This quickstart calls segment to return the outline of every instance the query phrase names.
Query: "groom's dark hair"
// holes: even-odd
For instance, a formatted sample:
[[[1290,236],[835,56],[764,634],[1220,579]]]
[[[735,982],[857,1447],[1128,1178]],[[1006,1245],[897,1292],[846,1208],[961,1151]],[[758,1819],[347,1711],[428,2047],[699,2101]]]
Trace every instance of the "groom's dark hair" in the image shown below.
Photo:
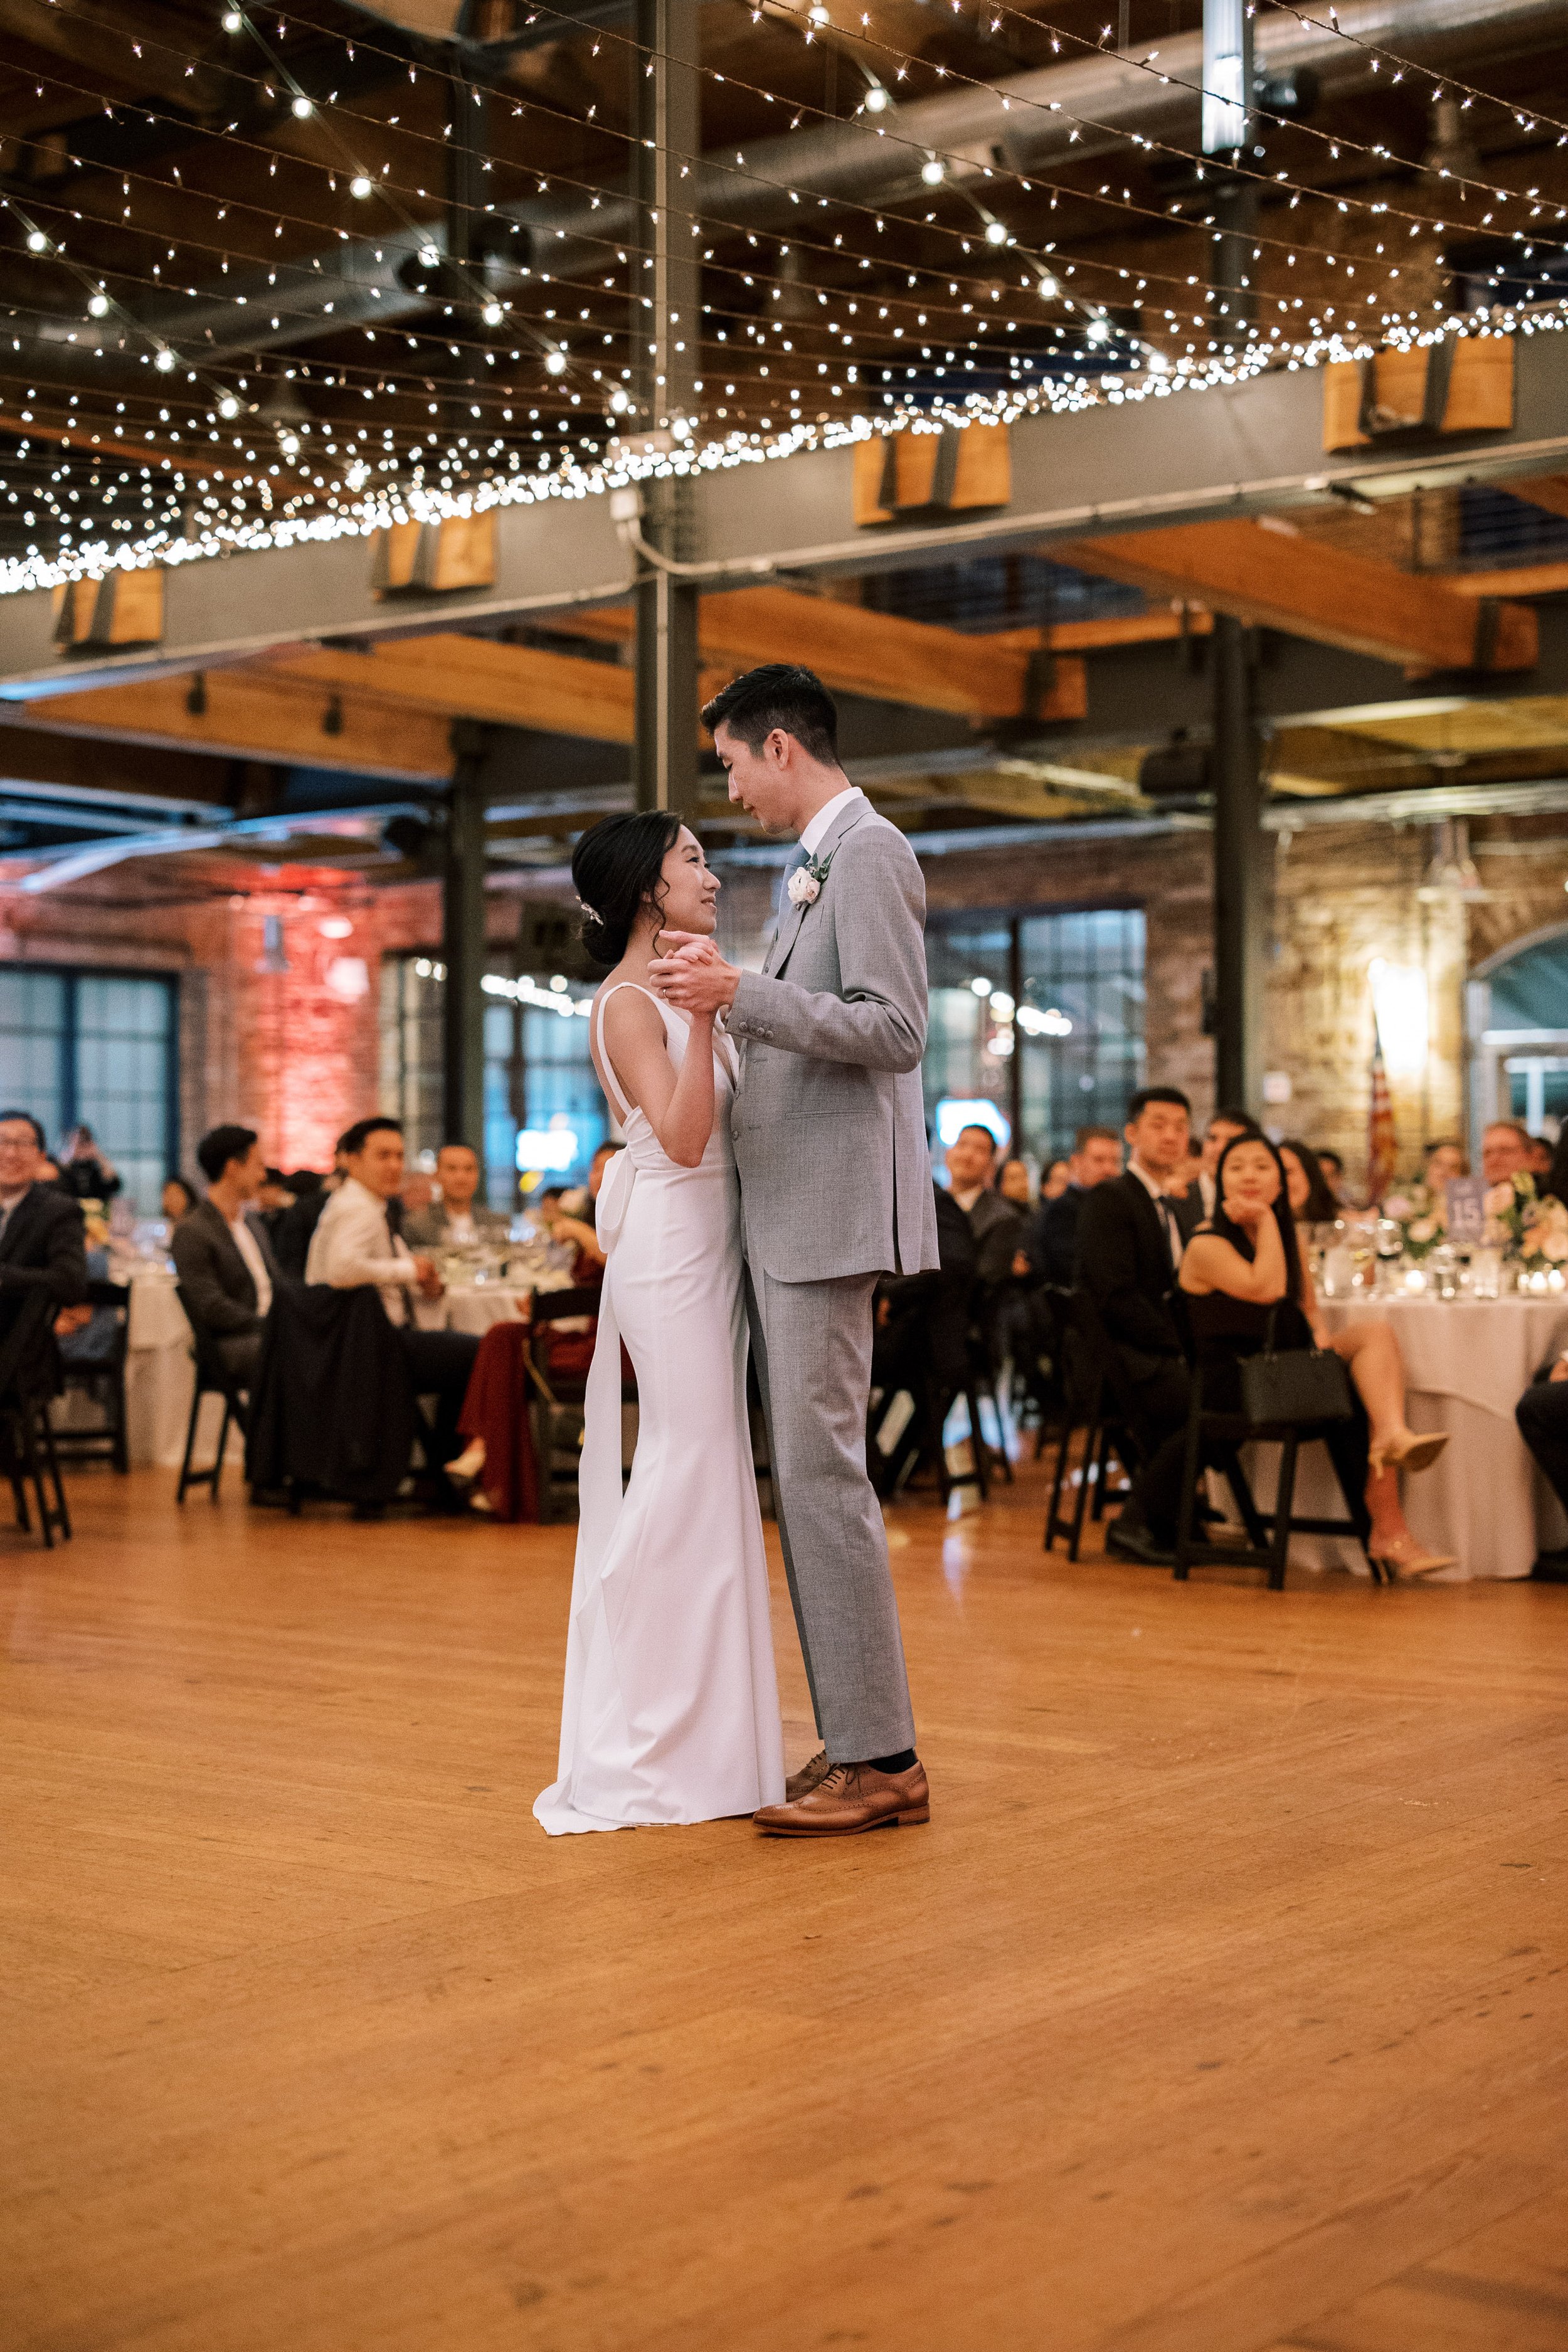
[[[810,757],[823,763],[837,763],[837,705],[816,674],[802,667],[775,663],[758,667],[735,678],[701,709],[701,723],[711,734],[721,724],[756,752],[775,727],[794,736]]]

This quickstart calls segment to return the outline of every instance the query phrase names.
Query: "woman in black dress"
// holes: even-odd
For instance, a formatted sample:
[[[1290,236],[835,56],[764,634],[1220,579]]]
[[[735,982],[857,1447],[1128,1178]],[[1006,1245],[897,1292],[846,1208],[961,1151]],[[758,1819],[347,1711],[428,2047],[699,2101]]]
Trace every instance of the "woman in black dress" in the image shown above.
[[[1323,1347],[1340,1354],[1351,1374],[1358,1412],[1331,1448],[1346,1477],[1365,1478],[1364,1494],[1373,1526],[1368,1549],[1380,1562],[1408,1577],[1455,1565],[1453,1558],[1425,1552],[1406,1524],[1399,1497],[1398,1469],[1423,1469],[1436,1460],[1447,1443],[1446,1433],[1417,1434],[1405,1423],[1404,1374],[1394,1333],[1386,1320],[1359,1320],[1336,1336],[1323,1326],[1298,1246],[1285,1167],[1277,1150],[1264,1138],[1233,1138],[1217,1163],[1215,1216],[1194,1234],[1184,1254],[1179,1276],[1204,1376],[1205,1400],[1220,1412],[1240,1408],[1239,1361],[1268,1342],[1279,1349]]]

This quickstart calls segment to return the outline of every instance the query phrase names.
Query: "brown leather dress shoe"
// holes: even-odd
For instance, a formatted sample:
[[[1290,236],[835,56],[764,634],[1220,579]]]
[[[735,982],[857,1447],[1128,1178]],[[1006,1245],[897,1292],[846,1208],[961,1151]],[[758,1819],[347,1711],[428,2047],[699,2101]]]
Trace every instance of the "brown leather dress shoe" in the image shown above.
[[[800,1837],[850,1834],[880,1827],[926,1823],[930,1813],[929,1787],[923,1767],[919,1762],[900,1773],[883,1773],[869,1763],[831,1766],[817,1785],[798,1800],[763,1809],[753,1815],[754,1824],[766,1834]]]
[[[830,1768],[825,1748],[819,1750],[812,1759],[796,1771],[787,1776],[785,1783],[785,1799],[787,1802],[795,1802],[807,1794],[826,1779]]]

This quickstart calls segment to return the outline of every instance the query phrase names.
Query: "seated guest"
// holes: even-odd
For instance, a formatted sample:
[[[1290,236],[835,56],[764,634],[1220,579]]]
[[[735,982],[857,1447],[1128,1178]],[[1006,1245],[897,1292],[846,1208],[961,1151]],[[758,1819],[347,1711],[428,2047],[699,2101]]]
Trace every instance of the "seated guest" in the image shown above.
[[[1331,1148],[1319,1148],[1316,1154],[1321,1174],[1336,1203],[1336,1215],[1342,1212],[1348,1204],[1346,1185],[1345,1164],[1342,1154]]]
[[[68,1132],[59,1156],[60,1169],[58,1182],[78,1200],[96,1200],[105,1204],[122,1189],[122,1181],[104,1155],[97,1148],[91,1129],[80,1124]]]
[[[1131,1155],[1127,1171],[1087,1191],[1079,1210],[1075,1281],[1092,1297],[1122,1374],[1131,1431],[1143,1459],[1127,1504],[1108,1532],[1108,1548],[1130,1557],[1166,1559],[1169,1549],[1156,1544],[1143,1500],[1143,1486],[1170,1447],[1179,1466],[1187,1415],[1189,1386],[1182,1331],[1173,1304],[1176,1270],[1196,1218],[1194,1201],[1171,1198],[1168,1188],[1188,1155],[1190,1108],[1186,1096],[1172,1087],[1142,1087],[1131,1096],[1124,1135]]]
[[[991,1187],[997,1146],[990,1129],[977,1123],[962,1128],[945,1154],[951,1196],[965,1216],[975,1249],[977,1276],[982,1286],[990,1291],[1008,1278],[1025,1224],[1016,1206]]]
[[[438,1197],[421,1212],[405,1213],[403,1228],[405,1238],[416,1248],[462,1246],[484,1241],[506,1239],[510,1220],[477,1199],[482,1169],[474,1148],[460,1141],[444,1142],[437,1152],[435,1178]],[[408,1208],[406,1186],[404,1205]]]
[[[1560,1503],[1568,1511],[1568,1349],[1541,1367],[1516,1406],[1516,1422],[1521,1434]],[[1542,1549],[1531,1569],[1534,1580],[1561,1584],[1568,1582],[1568,1547]]]
[[[165,1180],[161,1192],[160,1215],[172,1226],[176,1225],[191,1214],[197,1204],[197,1196],[195,1188],[180,1176],[174,1173]]]
[[[31,1114],[19,1109],[0,1109],[0,1345],[5,1342],[26,1299],[42,1290],[53,1300],[67,1328],[89,1319],[91,1308],[85,1308],[88,1280],[83,1215],[76,1201],[53,1183],[40,1179],[45,1159],[43,1129]]]
[[[1425,1553],[1404,1519],[1396,1473],[1427,1468],[1445,1448],[1447,1433],[1416,1434],[1405,1423],[1404,1373],[1394,1333],[1388,1322],[1360,1319],[1335,1336],[1322,1325],[1297,1240],[1281,1154],[1261,1136],[1237,1138],[1225,1149],[1216,1171],[1220,1202],[1214,1219],[1192,1238],[1179,1276],[1202,1368],[1205,1404],[1221,1412],[1240,1410],[1239,1360],[1268,1345],[1279,1349],[1330,1348],[1346,1361],[1354,1391],[1355,1419],[1338,1427],[1326,1442],[1352,1494],[1362,1483],[1372,1523],[1368,1549],[1373,1559],[1408,1577],[1455,1565],[1451,1557]],[[1178,1462],[1145,1500],[1155,1538],[1174,1543],[1184,1468]]]
[[[1530,1137],[1525,1128],[1518,1122],[1508,1120],[1491,1123],[1483,1131],[1481,1150],[1482,1174],[1485,1183],[1491,1187],[1508,1181],[1527,1169]]]
[[[1004,1159],[994,1180],[994,1188],[1002,1197],[1026,1213],[1034,1206],[1028,1167],[1023,1160],[1015,1155]]]
[[[1333,1223],[1338,1217],[1338,1205],[1324,1178],[1317,1158],[1311,1148],[1297,1139],[1283,1140],[1278,1149],[1288,1181],[1290,1214],[1297,1224]]]
[[[357,1122],[340,1140],[345,1172],[341,1187],[328,1198],[310,1242],[305,1279],[340,1288],[374,1286],[403,1347],[415,1395],[436,1398],[435,1465],[439,1471],[460,1452],[458,1422],[479,1342],[472,1334],[419,1328],[415,1325],[410,1293],[438,1299],[445,1288],[430,1258],[415,1255],[391,1229],[387,1212],[405,1178],[405,1148],[400,1122],[378,1116]],[[451,1493],[443,1475],[440,1482],[447,1500]]]
[[[1067,1164],[1069,1184],[1056,1199],[1043,1201],[1026,1230],[1021,1251],[1026,1271],[1058,1287],[1070,1287],[1074,1277],[1080,1207],[1088,1191],[1121,1174],[1121,1140],[1110,1127],[1089,1125],[1076,1130],[1074,1153]]]
[[[1250,1115],[1242,1108],[1223,1107],[1215,1110],[1205,1129],[1196,1180],[1202,1217],[1212,1217],[1215,1204],[1215,1173],[1220,1157],[1226,1144],[1239,1135],[1258,1135],[1261,1130]]]
[[[935,1407],[938,1412],[963,1382],[968,1368],[972,1308],[977,1276],[977,1251],[970,1222],[950,1189],[935,1184],[939,1271],[885,1278],[878,1286],[874,1323],[872,1387],[882,1391],[884,1404],[903,1389],[918,1399],[928,1376],[936,1389]]]
[[[1454,1139],[1443,1139],[1425,1145],[1424,1152],[1423,1181],[1433,1191],[1441,1192],[1450,1181],[1468,1178],[1470,1173],[1469,1160],[1461,1142]]]
[[[401,1232],[410,1220],[427,1215],[437,1195],[434,1175],[416,1168],[407,1171],[395,1202],[389,1205],[394,1213],[394,1231]]]
[[[260,1353],[263,1326],[271,1303],[276,1265],[264,1230],[246,1214],[265,1181],[265,1162],[256,1132],[239,1124],[226,1124],[211,1130],[197,1146],[197,1160],[208,1182],[206,1199],[176,1224],[170,1245],[187,1312],[199,1339],[211,1344],[237,1386],[248,1390],[253,1383]]]

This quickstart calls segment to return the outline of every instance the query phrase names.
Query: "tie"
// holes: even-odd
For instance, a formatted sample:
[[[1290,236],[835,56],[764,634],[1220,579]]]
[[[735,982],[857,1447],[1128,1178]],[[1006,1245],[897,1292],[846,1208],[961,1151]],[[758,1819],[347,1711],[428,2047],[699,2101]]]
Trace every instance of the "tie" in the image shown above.
[[[1163,1194],[1157,1197],[1155,1203],[1163,1224],[1168,1250],[1173,1269],[1179,1266],[1182,1255],[1182,1243],[1171,1204],[1167,1197]]]

